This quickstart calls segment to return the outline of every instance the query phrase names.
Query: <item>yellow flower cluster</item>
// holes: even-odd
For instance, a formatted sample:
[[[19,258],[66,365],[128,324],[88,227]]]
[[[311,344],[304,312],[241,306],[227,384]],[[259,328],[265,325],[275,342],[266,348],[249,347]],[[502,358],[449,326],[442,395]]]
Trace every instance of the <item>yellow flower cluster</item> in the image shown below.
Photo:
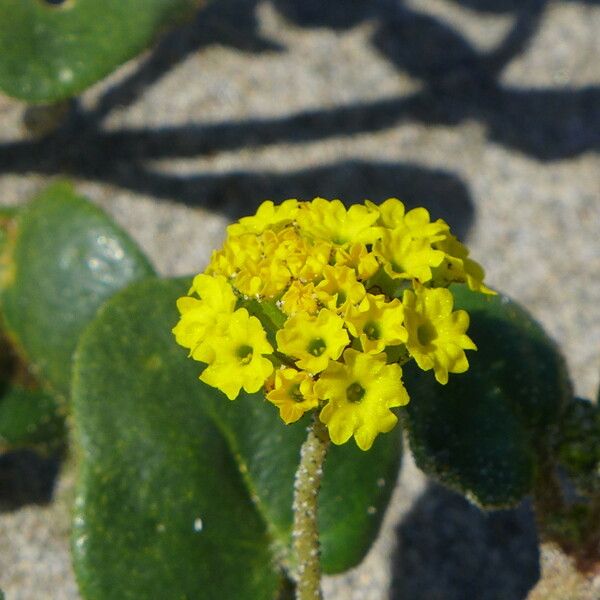
[[[421,370],[432,370],[436,379],[445,385],[449,373],[461,373],[469,369],[465,350],[477,349],[466,333],[470,318],[464,310],[453,311],[453,297],[447,286],[453,282],[463,282],[477,292],[494,293],[483,284],[483,269],[468,256],[468,250],[453,236],[444,220],[433,221],[424,207],[406,211],[403,203],[393,197],[378,205],[368,202],[346,208],[340,201],[317,198],[310,202],[287,200],[278,206],[266,200],[255,214],[229,226],[224,247],[214,253],[206,272],[195,277],[188,295],[177,302],[181,318],[173,330],[177,343],[189,349],[191,357],[207,365],[199,379],[221,390],[230,399],[236,399],[242,388],[250,394],[264,388],[267,399],[277,407],[286,424],[298,421],[306,411],[317,410],[334,443],[343,444],[353,436],[360,449],[369,450],[378,434],[392,430],[398,419],[390,409],[407,404],[409,398],[402,381],[402,364],[413,358]]]

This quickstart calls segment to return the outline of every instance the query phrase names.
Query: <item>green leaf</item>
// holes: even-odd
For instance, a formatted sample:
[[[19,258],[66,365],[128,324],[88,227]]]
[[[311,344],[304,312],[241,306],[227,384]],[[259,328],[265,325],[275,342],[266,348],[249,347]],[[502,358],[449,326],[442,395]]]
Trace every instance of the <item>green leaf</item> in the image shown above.
[[[319,524],[322,549],[322,565],[325,572],[334,573],[345,571],[359,563],[369,549],[377,534],[399,471],[402,445],[399,429],[378,437],[370,451],[364,452],[355,447],[353,440],[342,446],[331,445],[325,464],[322,487],[319,499]],[[272,531],[273,536],[284,549],[291,544],[293,482],[299,459],[300,447],[305,438],[309,417],[287,427],[280,419],[276,408],[266,401],[261,394],[242,394],[232,403],[221,393],[195,382],[203,387],[204,401],[227,438],[230,446],[239,463],[248,485]]]
[[[0,333],[0,452],[24,448],[34,448],[43,452],[55,451],[65,442],[65,424],[64,411],[57,399],[41,388],[31,375],[27,366],[21,362],[5,336]]]
[[[9,385],[3,389],[0,399],[0,451],[11,450],[26,447],[51,447],[63,440],[65,433],[64,418],[54,397],[41,389],[28,389],[19,385]]]
[[[11,233],[14,231],[14,222],[15,218],[18,213],[18,209],[11,207],[0,207],[0,291],[4,285],[5,280],[10,276],[10,262],[6,249],[10,242]]]
[[[376,537],[400,468],[402,445],[399,427],[392,433],[379,436],[371,449],[367,453],[357,449],[353,440],[342,446],[331,445],[325,463],[322,487],[319,497],[319,523],[323,570],[327,573],[340,573],[360,563]],[[204,388],[205,403],[226,437],[244,475],[248,486],[256,500],[284,556],[289,554],[291,543],[293,486],[301,446],[306,436],[309,416],[292,425],[285,426],[278,415],[277,409],[265,400],[262,393],[252,394],[241,393],[234,403],[229,402],[223,394],[199,382]],[[250,312],[259,318],[271,343],[275,345],[276,331],[284,324],[285,316],[274,303],[260,303],[252,298],[240,303]]]
[[[177,320],[176,297],[185,294],[188,286],[180,281],[161,281],[153,279],[134,284],[107,302],[82,337],[75,362],[73,386],[73,410],[81,462],[77,492],[73,547],[75,568],[83,597],[87,600],[120,600],[146,598],[229,598],[239,600],[272,599],[281,580],[273,565],[267,531],[244,485],[242,477],[222,435],[203,409],[202,389],[197,380],[197,367],[175,344],[170,330]]]
[[[258,395],[244,395],[234,402],[197,380],[201,365],[188,359],[184,350],[176,346],[170,331],[178,319],[174,300],[188,289],[189,283],[149,280],[132,285],[109,300],[83,335],[75,361],[73,395],[74,417],[82,464],[79,480],[74,548],[76,571],[86,598],[103,598],[114,583],[127,579],[122,597],[141,597],[140,585],[145,585],[161,598],[162,580],[191,597],[199,597],[193,585],[209,590],[204,597],[266,598],[271,596],[252,587],[247,580],[273,588],[272,556],[264,557],[270,543],[279,560],[290,542],[293,477],[299,458],[299,447],[305,436],[305,422],[286,427],[279,418],[275,408]],[[401,445],[398,430],[379,438],[370,452],[362,452],[350,444],[332,448],[325,470],[320,512],[325,570],[342,571],[361,560],[376,535],[398,471]],[[192,534],[188,525],[199,515],[207,523],[224,521],[218,538]],[[232,587],[229,592],[217,588],[225,578]],[[173,534],[165,542],[156,529]],[[199,573],[197,565],[207,561],[206,570]]]
[[[44,390],[34,381],[26,365],[21,362],[3,333],[0,334],[0,452],[24,448],[34,448],[45,452],[54,450],[64,443],[66,431],[64,413],[57,399]],[[12,207],[0,207],[0,288],[11,271],[11,262],[6,251],[15,230],[15,219],[19,209]]]
[[[152,42],[159,32],[183,17],[201,4],[200,0],[106,0],[100,2],[94,0],[3,0],[0,5],[0,89],[12,96],[31,102],[51,102],[73,96],[113,71],[116,67],[139,53]]]
[[[342,446],[332,446],[324,470],[324,477],[319,506],[319,523],[321,540],[323,569],[327,573],[337,573],[342,572],[360,563],[370,548],[378,533],[395,484],[400,467],[402,448],[401,430],[399,426],[390,433],[379,435],[370,451],[362,451],[351,441]]]
[[[557,454],[561,464],[565,467],[580,493],[592,495],[600,493],[600,406],[582,398],[574,398],[567,406],[561,421],[561,426],[557,438]]]
[[[2,307],[7,331],[22,357],[31,362],[36,373],[61,395],[68,396],[72,354],[80,334],[104,300],[128,283],[154,273],[152,268],[143,254],[131,240],[105,213],[75,193],[68,183],[57,183],[45,190],[15,218],[15,226],[8,241],[4,259],[7,265],[2,296]]]
[[[456,285],[451,288],[455,296],[455,307],[467,310],[472,318],[468,334],[478,346],[478,351],[468,354],[470,368],[465,374],[451,374],[449,383],[445,387],[436,382],[431,372],[420,371],[412,362],[405,367],[406,385],[412,400],[401,413],[417,463],[427,474],[456,489],[481,505],[487,507],[513,505],[531,491],[537,454],[547,446],[566,402],[571,397],[571,388],[563,359],[543,330],[522,308],[504,296],[485,296]]]

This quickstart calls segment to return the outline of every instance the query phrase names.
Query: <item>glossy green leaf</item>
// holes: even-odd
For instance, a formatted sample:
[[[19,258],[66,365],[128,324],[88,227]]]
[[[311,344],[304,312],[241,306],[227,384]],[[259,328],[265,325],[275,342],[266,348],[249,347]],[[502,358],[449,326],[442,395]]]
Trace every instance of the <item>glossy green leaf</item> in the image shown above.
[[[64,412],[57,399],[39,387],[28,372],[27,366],[22,364],[4,335],[0,335],[0,452],[23,448],[34,448],[45,451],[55,449],[65,441],[65,425]],[[10,262],[5,250],[15,229],[15,220],[19,209],[12,207],[0,207],[0,283],[4,280],[10,271]]]
[[[37,374],[57,392],[67,397],[69,390],[72,354],[80,334],[100,306],[108,297],[128,283],[154,273],[145,257],[133,242],[104,212],[75,193],[69,184],[57,183],[42,192],[31,204],[18,214],[4,256],[6,267],[2,297],[2,307],[7,331],[23,358],[31,362]]]
[[[201,4],[199,0],[68,0],[3,0],[0,4],[0,88],[7,94],[32,102],[50,102],[75,95],[111,72],[119,65],[138,54],[153,41],[157,34]]]
[[[322,549],[322,566],[326,573],[342,572],[359,563],[370,547],[376,536],[400,467],[401,447],[400,427],[390,433],[379,436],[369,452],[360,451],[352,441],[342,446],[331,446],[325,464],[322,488],[319,498],[319,524]],[[261,393],[249,395],[243,393],[232,403],[222,394],[204,386],[205,401],[228,440],[244,474],[249,487],[279,543],[285,547],[291,544],[293,482],[299,459],[300,447],[305,438],[309,417],[287,427],[279,417],[277,409],[265,400]]]
[[[405,369],[406,385],[412,400],[401,413],[418,466],[428,474],[458,490],[480,504],[488,507],[510,505],[519,501],[531,490],[538,451],[546,447],[566,402],[570,398],[571,389],[563,359],[541,327],[518,305],[502,295],[492,297],[472,292],[463,286],[451,286],[456,299],[455,307],[467,310],[472,318],[468,334],[478,346],[478,351],[468,353],[470,367],[467,373],[450,375],[450,382],[445,387],[436,382],[432,372],[422,372],[411,362]]]
[[[266,528],[250,498],[236,464],[223,437],[203,409],[202,390],[197,379],[197,367],[175,344],[170,330],[178,318],[174,299],[187,291],[188,283],[152,279],[131,286],[107,302],[82,337],[76,356],[73,386],[73,408],[81,465],[79,476],[73,542],[74,564],[83,597],[87,600],[158,598],[272,600],[281,581],[273,565]]]

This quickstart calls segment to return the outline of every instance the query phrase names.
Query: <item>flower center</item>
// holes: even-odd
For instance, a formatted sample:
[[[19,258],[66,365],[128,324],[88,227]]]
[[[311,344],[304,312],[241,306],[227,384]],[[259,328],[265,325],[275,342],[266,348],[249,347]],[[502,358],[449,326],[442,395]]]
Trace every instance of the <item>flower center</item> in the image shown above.
[[[396,261],[395,260],[391,260],[390,263],[391,266],[393,271],[397,273],[402,273],[404,270],[400,264]]]
[[[248,345],[242,345],[237,348],[236,353],[237,357],[239,358],[242,365],[246,365],[250,363],[252,359],[253,353],[253,348]]]
[[[437,332],[434,326],[430,322],[426,322],[417,327],[417,337],[421,345],[425,346],[431,343],[433,340],[437,338]]]
[[[364,334],[366,335],[369,340],[376,340],[380,339],[381,335],[379,324],[373,321],[368,321],[363,329]]]
[[[299,403],[304,401],[304,397],[300,391],[300,384],[295,384],[290,388],[289,393],[289,395],[292,399],[295,402]]]
[[[309,353],[316,357],[321,356],[324,352],[326,348],[326,342],[321,338],[315,338],[310,341],[307,349]]]
[[[347,387],[346,392],[347,400],[353,403],[357,403],[361,402],[365,394],[365,389],[358,382],[354,382]]]

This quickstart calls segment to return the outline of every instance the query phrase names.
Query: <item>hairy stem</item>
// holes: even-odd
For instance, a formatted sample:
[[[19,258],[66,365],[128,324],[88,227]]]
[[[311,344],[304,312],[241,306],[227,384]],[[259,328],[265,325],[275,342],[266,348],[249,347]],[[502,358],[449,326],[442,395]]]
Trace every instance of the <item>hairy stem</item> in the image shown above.
[[[324,462],[330,440],[327,430],[315,414],[312,424],[308,430],[308,436],[301,448],[300,463],[295,477],[293,510],[294,514],[293,535],[293,542],[296,564],[296,575],[297,581],[296,600],[322,600],[320,583],[321,577],[319,536],[317,518],[318,495],[321,483]]]

